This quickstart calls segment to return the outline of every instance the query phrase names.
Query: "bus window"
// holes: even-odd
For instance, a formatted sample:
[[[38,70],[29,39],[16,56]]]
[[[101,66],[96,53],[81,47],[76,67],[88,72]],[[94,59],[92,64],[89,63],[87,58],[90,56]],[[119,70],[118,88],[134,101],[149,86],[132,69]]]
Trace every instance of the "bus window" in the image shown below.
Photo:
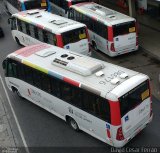
[[[48,43],[52,45],[56,45],[56,38],[55,34],[48,32]]]
[[[86,33],[86,29],[84,28],[85,27],[81,28],[67,32],[66,32],[62,34],[63,40],[64,45],[66,45],[70,43],[73,43],[79,41],[83,39],[86,39],[87,37]]]
[[[35,37],[34,26],[30,24],[29,23],[29,28],[30,34],[34,39]]]
[[[27,23],[25,23],[26,27],[26,32],[29,36],[30,35],[30,31],[29,24]]]
[[[17,29],[16,22],[16,18],[12,18],[11,23],[11,30],[16,30]]]
[[[27,10],[33,9],[40,8],[46,9],[48,5],[46,0],[31,0],[29,1],[25,1],[24,3],[26,11]]]
[[[118,36],[127,34],[135,32],[134,33],[136,32],[136,26],[134,21],[131,22],[126,22],[115,25],[113,25],[113,29],[114,37],[117,37]]]
[[[22,24],[21,20],[17,19],[18,30],[21,31],[22,31]]]
[[[133,109],[137,106],[147,98],[150,96],[149,89],[149,83],[150,82],[146,81],[144,82],[129,92],[124,95],[120,98],[120,105],[121,115],[122,117],[128,112]]]

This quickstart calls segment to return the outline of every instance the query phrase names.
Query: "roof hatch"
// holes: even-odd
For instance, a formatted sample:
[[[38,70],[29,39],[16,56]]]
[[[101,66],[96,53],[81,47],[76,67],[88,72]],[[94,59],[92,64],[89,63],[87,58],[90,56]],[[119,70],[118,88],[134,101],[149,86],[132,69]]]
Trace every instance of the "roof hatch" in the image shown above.
[[[74,56],[70,54],[64,54],[63,56],[63,54],[58,57],[59,58],[54,58],[52,62],[52,64],[60,67],[73,72],[84,76],[88,76],[93,74],[99,71],[103,68],[104,68],[104,65],[102,63],[94,61],[93,59],[89,59],[85,57],[82,56],[82,57],[74,55]]]
[[[43,57],[47,57],[51,55],[57,53],[55,51],[51,50],[46,49],[48,50],[44,50],[34,53],[37,55]]]
[[[30,10],[26,13],[30,15],[38,14],[40,12],[37,10]]]
[[[66,21],[62,20],[52,20],[48,22],[55,24],[56,25],[62,25],[68,23]]]
[[[95,5],[89,8],[97,14],[103,16],[114,16],[112,15],[116,13],[115,12],[111,10],[98,5]]]

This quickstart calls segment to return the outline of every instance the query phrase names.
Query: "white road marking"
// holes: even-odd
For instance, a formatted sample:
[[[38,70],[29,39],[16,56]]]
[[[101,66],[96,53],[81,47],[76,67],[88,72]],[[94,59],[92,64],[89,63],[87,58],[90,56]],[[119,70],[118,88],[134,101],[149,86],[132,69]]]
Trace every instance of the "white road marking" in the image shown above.
[[[26,151],[28,153],[30,153],[25,139],[21,128],[18,120],[14,110],[12,106],[11,101],[10,99],[7,91],[5,85],[1,76],[0,74],[0,79],[2,83],[2,85],[4,89],[7,99],[11,109],[13,115],[16,123],[21,137]]]

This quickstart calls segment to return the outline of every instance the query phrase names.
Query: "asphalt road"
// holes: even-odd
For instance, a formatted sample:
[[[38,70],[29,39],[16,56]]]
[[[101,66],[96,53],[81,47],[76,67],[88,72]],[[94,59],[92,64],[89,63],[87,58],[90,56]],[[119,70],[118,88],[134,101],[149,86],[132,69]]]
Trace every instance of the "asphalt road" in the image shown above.
[[[65,122],[51,114],[36,106],[25,99],[21,99],[12,92],[8,91],[9,97],[23,133],[26,142],[28,147],[37,147],[35,148],[30,148],[31,152],[36,152],[32,149],[58,149],[66,152],[71,149],[74,151],[83,152],[86,150],[88,152],[100,152],[100,150],[104,152],[114,152],[111,147],[100,141],[83,132],[78,133],[72,130]],[[159,131],[160,127],[159,120],[160,122],[160,112],[159,110],[160,106],[160,102],[157,98],[159,97],[158,74],[160,61],[157,61],[141,50],[139,51],[114,58],[111,58],[101,53],[93,51],[93,55],[92,56],[100,59],[138,71],[146,74],[150,76],[153,85],[152,89],[153,95],[153,109],[154,117],[152,123],[147,126],[143,131],[127,144],[126,147],[160,147],[160,135]],[[4,12],[0,22],[5,34],[5,37],[0,39],[0,64],[6,55],[20,48],[12,38],[10,28],[7,22],[8,16]],[[13,131],[15,135],[18,146],[23,146],[21,138],[8,104],[8,101],[5,94],[1,84],[0,85],[0,92],[1,96],[6,103],[5,104],[8,110],[8,113],[12,123]],[[0,65],[0,73],[4,81],[3,71]],[[49,148],[53,146],[55,148]]]

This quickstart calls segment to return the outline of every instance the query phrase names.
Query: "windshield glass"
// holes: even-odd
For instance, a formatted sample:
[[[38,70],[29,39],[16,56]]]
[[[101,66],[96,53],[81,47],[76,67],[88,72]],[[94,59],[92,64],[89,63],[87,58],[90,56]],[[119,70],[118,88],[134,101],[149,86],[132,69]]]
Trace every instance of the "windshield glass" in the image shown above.
[[[73,0],[72,3],[72,5],[83,2],[89,2],[89,0]]]
[[[83,39],[86,39],[87,38],[86,29],[87,28],[84,27],[76,29],[70,31],[64,32],[62,35],[64,45],[67,45],[68,44],[77,42]]]
[[[122,117],[131,110],[133,109],[141,103],[150,96],[149,86],[149,82],[148,80],[144,82],[127,93],[121,97],[119,99],[120,103],[121,117]]]
[[[47,4],[48,5],[46,0],[32,0],[28,1],[24,2],[24,3],[26,10],[34,9],[39,8],[46,9],[47,8]]]
[[[114,37],[116,37],[122,35],[128,34],[131,33],[135,33],[136,32],[136,28],[135,21],[130,21],[132,22],[127,22],[114,25],[113,26],[113,31]]]

